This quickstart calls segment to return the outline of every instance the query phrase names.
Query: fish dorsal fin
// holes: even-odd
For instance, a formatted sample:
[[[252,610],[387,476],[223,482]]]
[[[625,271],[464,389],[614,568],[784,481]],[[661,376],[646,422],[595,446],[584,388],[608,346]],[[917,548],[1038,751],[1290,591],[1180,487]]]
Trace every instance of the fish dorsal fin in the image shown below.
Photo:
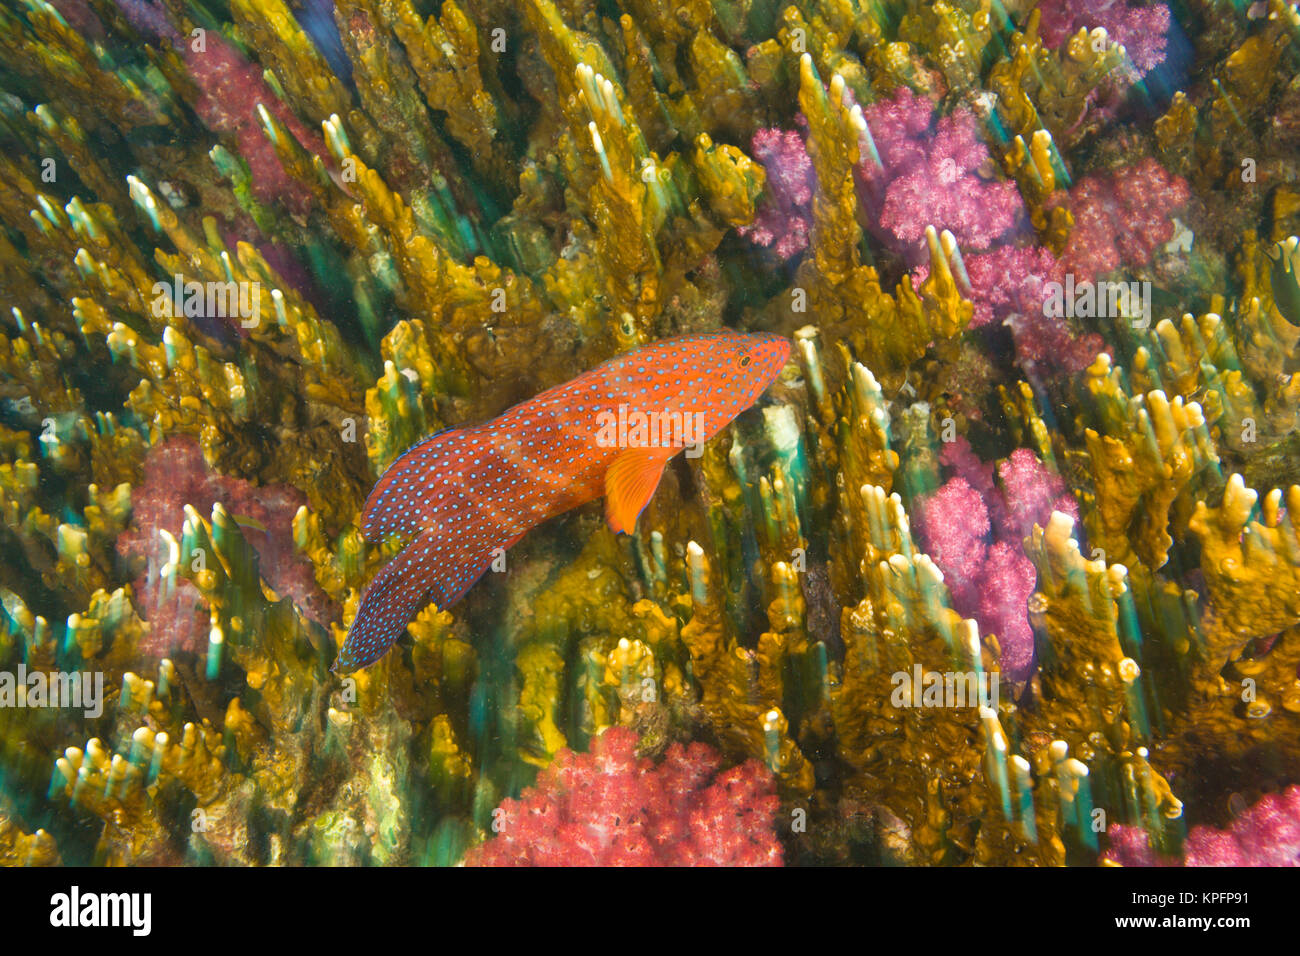
[[[615,458],[606,471],[604,484],[606,516],[611,529],[618,533],[632,533],[637,519],[655,492],[667,461],[681,448],[661,447],[639,447],[622,450]]]

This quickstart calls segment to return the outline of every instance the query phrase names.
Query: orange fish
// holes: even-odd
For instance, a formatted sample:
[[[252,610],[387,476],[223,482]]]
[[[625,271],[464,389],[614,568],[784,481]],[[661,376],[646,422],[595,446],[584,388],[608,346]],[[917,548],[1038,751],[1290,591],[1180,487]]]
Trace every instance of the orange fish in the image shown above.
[[[386,653],[418,611],[432,601],[444,609],[461,599],[498,555],[538,524],[603,495],[608,523],[615,532],[630,533],[656,489],[668,460],[684,450],[690,456],[755,401],[781,371],[790,356],[790,341],[778,335],[724,331],[686,336],[649,345],[613,359],[482,424],[438,432],[413,445],[388,468],[364,503],[362,531],[369,541],[394,533],[415,538],[381,570],[367,590],[333,670],[352,670],[369,665]]]

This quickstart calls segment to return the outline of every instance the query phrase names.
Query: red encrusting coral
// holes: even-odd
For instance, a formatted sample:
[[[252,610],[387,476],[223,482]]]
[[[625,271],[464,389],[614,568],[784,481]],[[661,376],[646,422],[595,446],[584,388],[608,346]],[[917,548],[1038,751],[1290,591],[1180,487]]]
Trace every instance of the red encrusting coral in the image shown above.
[[[772,829],[779,802],[772,773],[755,759],[719,773],[722,757],[705,743],[672,744],[660,764],[636,756],[637,733],[615,725],[593,740],[590,753],[578,754],[563,748],[519,800],[506,799],[495,814],[497,834],[468,852],[464,863],[473,866],[582,866],[691,865],[780,866],[784,855]]]
[[[304,125],[266,83],[262,67],[244,57],[215,30],[197,29],[195,35],[181,37],[162,6],[150,0],[118,0],[121,11],[136,29],[149,38],[168,41],[179,54],[201,92],[194,108],[204,124],[214,131],[234,136],[238,153],[248,165],[254,195],[261,203],[280,201],[293,215],[306,216],[312,205],[312,194],[301,182],[286,173],[257,115],[259,104],[290,131],[303,147],[317,156],[328,156],[323,139]]]
[[[182,47],[182,56],[201,92],[196,108],[202,121],[215,131],[234,134],[240,154],[248,164],[254,193],[261,202],[281,201],[294,214],[305,217],[312,204],[311,194],[303,184],[286,173],[257,115],[259,104],[271,113],[308,151],[320,156],[327,155],[323,140],[308,130],[266,84],[260,66],[247,60],[215,32],[210,32],[201,51],[191,42]]]

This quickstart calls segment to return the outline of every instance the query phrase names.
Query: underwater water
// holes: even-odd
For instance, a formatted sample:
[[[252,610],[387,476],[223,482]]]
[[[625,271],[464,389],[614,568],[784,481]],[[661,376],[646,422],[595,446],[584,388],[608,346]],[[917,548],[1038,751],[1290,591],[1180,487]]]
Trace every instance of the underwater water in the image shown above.
[[[1191,866],[1300,864],[1300,12],[1284,0],[682,0],[22,0],[0,8],[0,856],[4,866],[541,865]]]

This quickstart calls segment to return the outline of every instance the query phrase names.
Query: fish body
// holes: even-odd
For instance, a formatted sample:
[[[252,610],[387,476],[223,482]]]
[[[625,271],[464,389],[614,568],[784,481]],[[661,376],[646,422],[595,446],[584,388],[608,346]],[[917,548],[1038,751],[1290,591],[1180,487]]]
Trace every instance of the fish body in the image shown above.
[[[369,585],[333,670],[366,667],[384,654],[419,610],[432,601],[444,610],[465,595],[499,553],[536,525],[603,495],[608,523],[614,531],[630,533],[656,488],[666,463],[677,453],[703,445],[755,401],[781,371],[789,358],[790,341],[778,335],[724,331],[685,336],[652,344],[614,358],[479,425],[446,430],[424,438],[393,462],[369,495],[362,514],[362,533],[371,541],[392,534],[414,536]]]

